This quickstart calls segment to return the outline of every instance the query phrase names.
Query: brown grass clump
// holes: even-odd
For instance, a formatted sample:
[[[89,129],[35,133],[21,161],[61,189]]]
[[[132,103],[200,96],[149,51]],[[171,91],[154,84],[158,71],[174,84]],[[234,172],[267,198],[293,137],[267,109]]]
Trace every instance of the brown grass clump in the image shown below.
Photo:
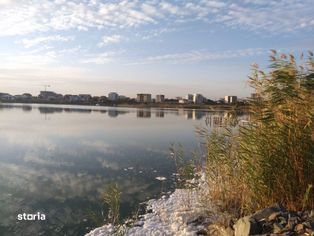
[[[236,133],[228,129],[224,132],[214,132],[208,134],[203,130],[207,148],[207,179],[212,185],[210,200],[220,203],[223,208],[234,214],[241,215],[270,205],[278,201],[290,209],[299,210],[309,208],[314,209],[313,185],[314,181],[314,140],[313,136],[314,130],[314,68],[313,55],[310,51],[307,61],[301,60],[303,64],[299,66],[293,55],[279,55],[273,50],[271,57],[271,64],[268,72],[261,71],[255,64],[252,69],[252,75],[249,80],[249,84],[255,89],[258,95],[249,101],[250,124],[246,126],[240,127]]]

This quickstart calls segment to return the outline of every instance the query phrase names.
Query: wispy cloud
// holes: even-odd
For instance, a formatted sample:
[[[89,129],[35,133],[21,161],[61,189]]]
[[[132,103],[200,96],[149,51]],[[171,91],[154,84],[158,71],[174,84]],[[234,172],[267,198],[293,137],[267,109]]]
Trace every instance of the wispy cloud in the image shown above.
[[[0,54],[1,59],[0,60],[0,68],[11,69],[20,69],[35,68],[40,67],[44,65],[48,65],[52,64],[56,62],[55,57],[56,57],[55,52],[51,51],[49,51],[44,54],[39,54],[35,52],[25,52],[27,53],[22,52],[20,53]]]
[[[160,3],[161,10],[163,10],[172,14],[178,14],[180,10],[180,8],[179,7],[168,2],[163,1],[163,2]]]
[[[191,51],[182,53],[170,54],[166,54],[157,56],[149,57],[134,63],[129,63],[128,65],[148,64],[161,63],[180,64],[197,63],[195,62],[214,60],[230,59],[235,58],[251,56],[256,55],[260,55],[267,52],[267,50],[260,48],[248,48],[250,49],[234,50],[229,50],[216,52],[202,51]]]
[[[19,42],[24,45],[25,48],[28,48],[43,44],[47,45],[50,42],[57,42],[55,41],[62,42],[67,42],[75,40],[73,36],[66,36],[56,35],[54,36],[46,36],[29,39],[24,39]]]
[[[162,27],[164,28],[153,29],[151,30],[138,33],[135,35],[137,36],[142,40],[148,40],[154,38],[159,37],[164,34],[174,32],[179,30],[180,29],[171,27],[173,28]]]
[[[83,64],[99,64],[97,65],[106,64],[114,61],[114,58],[117,54],[117,52],[104,52],[106,53],[102,53],[89,55],[85,58],[80,61]]]
[[[274,33],[278,33],[289,32],[305,28],[313,29],[314,25],[314,17],[311,13],[313,9],[311,2],[307,0],[303,1],[296,0],[286,1],[267,1],[245,0],[244,4],[234,3],[230,4],[225,10],[217,14],[213,21],[218,23],[222,23],[231,27],[240,27],[255,31],[263,30],[264,31]]]
[[[97,45],[100,47],[107,46],[105,45],[112,44],[116,44],[122,41],[122,36],[120,35],[114,34],[116,35],[107,36],[103,36],[102,41]]]
[[[10,0],[0,0],[0,6],[5,6],[10,4],[13,2]]]
[[[87,31],[92,28],[100,29],[109,28],[117,28],[122,29],[138,27],[149,24],[154,25],[163,22],[182,22],[194,20],[199,20],[214,23],[224,24],[230,27],[242,27],[251,30],[262,30],[274,32],[288,32],[304,28],[314,28],[314,22],[312,0],[267,1],[257,0],[222,1],[208,0],[185,0],[172,2],[168,1],[163,1],[145,0],[141,1],[133,0],[128,1],[124,0],[119,0],[114,3],[108,2],[104,3],[100,0],[86,1],[69,1],[57,0],[55,1],[43,0],[35,2],[30,1],[10,3],[10,7],[2,7],[0,10],[0,35],[22,35],[35,32],[45,32],[51,30],[63,31],[73,29],[81,31]],[[11,2],[7,0],[2,4]]]

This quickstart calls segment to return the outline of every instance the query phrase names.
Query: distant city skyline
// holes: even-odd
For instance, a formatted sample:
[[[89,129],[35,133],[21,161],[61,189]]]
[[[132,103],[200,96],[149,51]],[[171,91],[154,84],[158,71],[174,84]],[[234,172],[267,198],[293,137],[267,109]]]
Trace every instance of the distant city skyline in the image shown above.
[[[5,100],[11,100],[7,97],[14,99],[19,98],[17,99],[24,98],[31,98],[31,97],[35,98],[43,96],[50,95],[62,97],[70,96],[81,97],[89,96],[90,98],[95,97],[106,97],[108,101],[114,101],[126,99],[132,99],[136,100],[140,102],[150,102],[154,100],[158,102],[163,102],[167,99],[181,100],[192,101],[196,103],[195,101],[199,99],[220,100],[226,100],[229,104],[230,102],[227,97],[236,97],[237,100],[237,96],[231,95],[225,95],[216,99],[212,97],[207,97],[202,94],[198,93],[188,93],[184,95],[166,96],[162,93],[157,94],[145,93],[137,93],[132,96],[125,96],[124,94],[120,94],[115,91],[110,92],[107,94],[96,95],[91,93],[67,93],[63,94],[56,91],[50,90],[40,90],[39,94],[34,94],[26,92],[23,92],[19,94],[11,94],[4,91],[0,92],[0,99],[7,98]],[[256,93],[252,93],[247,97],[240,97],[240,99],[246,99]]]
[[[311,0],[280,0],[276,1],[256,0],[219,1],[203,0],[141,0],[118,0],[112,1],[90,0],[73,1],[57,0],[26,1],[8,0],[0,0],[0,92],[15,94],[27,93],[36,94],[45,89],[43,85],[51,85],[46,89],[65,94],[83,94],[87,93],[97,96],[106,95],[112,91],[132,98],[138,93],[163,94],[167,97],[184,96],[190,93],[200,93],[206,97],[218,99],[227,95],[235,95],[239,97],[246,97],[252,92],[246,82],[251,63],[259,63],[263,69],[268,65],[269,49],[276,49],[281,52],[299,54],[303,50],[312,50],[314,46],[314,8]]]

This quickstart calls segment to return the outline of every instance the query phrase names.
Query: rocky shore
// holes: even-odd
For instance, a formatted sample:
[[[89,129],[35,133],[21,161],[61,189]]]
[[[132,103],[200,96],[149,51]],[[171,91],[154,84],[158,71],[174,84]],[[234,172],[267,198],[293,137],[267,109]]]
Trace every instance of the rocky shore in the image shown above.
[[[158,236],[182,236],[180,235],[189,236],[195,235],[234,236],[262,235],[264,236],[279,235],[292,236],[297,235],[314,236],[314,210],[300,211],[289,211],[279,204],[274,205],[239,219],[233,219],[230,215],[221,212],[216,208],[208,203],[205,197],[209,188],[201,181],[200,186],[192,189],[177,189],[170,195],[148,201],[147,206],[146,213],[140,216],[139,219],[130,226],[126,224],[120,226],[118,231],[124,235],[135,236],[149,235]],[[117,235],[117,227],[110,224],[107,224],[90,232],[85,236],[98,236]]]
[[[124,235],[140,236],[147,235],[158,235],[162,236],[183,235],[197,235],[205,230],[208,221],[210,220],[206,218],[207,214],[206,209],[202,202],[201,195],[197,189],[177,189],[169,196],[164,196],[159,199],[155,199],[148,201],[147,205],[146,214],[139,217],[138,221],[135,222],[132,227],[127,227],[126,225],[122,225]],[[117,228],[110,224],[107,224],[90,232],[85,236],[100,236],[115,235]]]
[[[314,236],[314,210],[302,211],[297,212],[295,211],[289,211],[283,207],[279,204],[270,207],[259,211],[250,216],[244,217],[238,220],[234,226],[234,236],[257,235],[307,235]]]

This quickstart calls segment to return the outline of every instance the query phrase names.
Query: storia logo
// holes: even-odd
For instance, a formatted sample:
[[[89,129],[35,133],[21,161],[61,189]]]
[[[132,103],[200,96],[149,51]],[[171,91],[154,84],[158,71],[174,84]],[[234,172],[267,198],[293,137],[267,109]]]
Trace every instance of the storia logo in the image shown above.
[[[30,214],[26,213],[18,214],[17,219],[20,221],[24,220],[29,221],[42,221],[46,220],[46,218],[45,214],[43,214],[39,212],[35,213],[37,214]]]

